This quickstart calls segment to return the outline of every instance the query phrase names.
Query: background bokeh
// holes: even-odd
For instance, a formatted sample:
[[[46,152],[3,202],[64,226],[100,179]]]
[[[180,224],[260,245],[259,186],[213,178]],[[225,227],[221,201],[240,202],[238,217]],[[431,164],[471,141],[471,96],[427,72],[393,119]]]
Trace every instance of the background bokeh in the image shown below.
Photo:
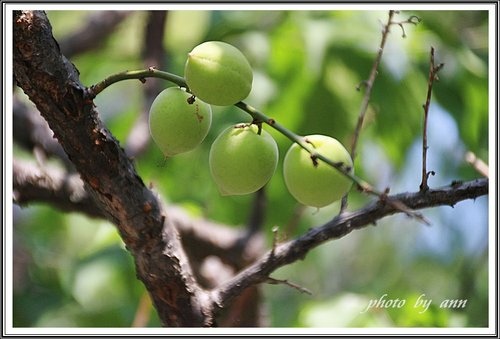
[[[403,215],[390,216],[370,227],[316,248],[303,260],[279,269],[272,277],[289,280],[312,291],[312,297],[282,285],[263,285],[269,327],[390,327],[394,326],[481,327],[488,325],[488,197],[482,197],[476,200],[422,211],[432,226],[426,226]],[[481,176],[463,159],[469,150],[482,159],[488,160],[488,12],[473,11],[403,11],[394,18],[402,21],[415,14],[423,20],[419,25],[404,25],[406,39],[398,25],[392,26],[371,99],[355,165],[356,173],[379,189],[390,187],[392,193],[418,190],[421,172],[422,108],[426,96],[430,45],[436,49],[436,61],[445,64],[434,87],[428,134],[428,169],[437,173],[428,180],[431,188],[449,184],[454,180],[468,180]],[[299,134],[328,134],[349,145],[363,95],[356,87],[367,78],[377,52],[386,11],[228,11],[173,11],[168,13],[164,43],[167,53],[165,70],[182,76],[186,53],[199,43],[208,40],[222,40],[237,46],[248,58],[254,70],[253,90],[245,101]],[[146,290],[135,275],[132,259],[112,225],[77,213],[64,214],[49,206],[41,204],[21,208],[14,204],[14,326],[106,326],[113,327],[130,326]],[[165,161],[157,147],[151,143],[145,152],[134,159],[138,172],[146,183],[151,183],[166,202],[184,207],[190,213],[238,227],[248,220],[252,196],[221,197],[210,177],[208,166],[208,151],[212,141],[229,124],[249,121],[251,117],[234,107],[214,107],[213,125],[207,138],[196,150]],[[141,56],[147,13],[138,11],[130,14],[98,49],[75,55],[71,60],[79,70],[82,83],[89,86],[119,71],[144,68]],[[283,182],[281,162],[291,141],[264,126],[275,137],[280,149],[280,164],[267,189],[269,204],[263,230],[270,243],[272,226],[279,226],[282,238],[293,238],[327,221],[338,213],[338,203],[320,210],[300,207],[288,193]],[[142,108],[144,92],[139,81],[123,81],[105,90],[95,100],[102,119],[120,142],[125,142]],[[85,24],[91,11],[48,11],[56,40],[62,39]],[[372,310],[360,313],[372,299],[378,299],[385,294],[387,299],[407,300],[405,307]],[[373,199],[353,190],[349,199],[349,210],[357,209]],[[439,308],[444,299],[466,300],[466,306],[455,309]],[[433,305],[422,314],[413,305],[422,293]],[[33,156],[14,144],[14,156],[28,158]],[[151,309],[148,326],[160,326],[158,318]]]

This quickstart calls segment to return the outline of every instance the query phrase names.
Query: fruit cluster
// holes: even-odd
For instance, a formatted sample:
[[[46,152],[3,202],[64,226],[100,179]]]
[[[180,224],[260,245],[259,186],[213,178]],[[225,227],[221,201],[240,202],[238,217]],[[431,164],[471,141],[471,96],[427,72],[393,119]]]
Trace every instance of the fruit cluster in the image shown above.
[[[209,41],[196,46],[188,55],[184,72],[187,90],[176,87],[167,88],[158,95],[150,107],[149,125],[152,138],[167,157],[192,150],[202,142],[208,133],[212,118],[211,105],[224,106],[236,104],[247,97],[252,87],[253,76],[251,66],[243,54],[234,46],[218,41]],[[276,169],[279,157],[277,144],[270,134],[262,129],[261,124],[241,123],[227,128],[216,138],[211,147],[209,157],[209,166],[212,177],[222,195],[239,195],[252,193],[264,186],[272,177]],[[283,166],[285,183],[292,196],[301,203],[319,208],[338,200],[349,190],[352,184],[351,180],[331,166],[318,160],[295,142],[285,155]],[[353,165],[350,155],[340,142],[331,137],[320,135],[311,135],[304,138],[315,150],[352,173]]]

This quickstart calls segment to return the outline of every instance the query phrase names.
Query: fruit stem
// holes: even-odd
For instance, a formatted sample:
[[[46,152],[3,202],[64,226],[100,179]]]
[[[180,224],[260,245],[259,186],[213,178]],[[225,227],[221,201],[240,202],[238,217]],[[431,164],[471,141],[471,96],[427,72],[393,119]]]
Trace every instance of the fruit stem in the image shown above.
[[[423,218],[423,216],[407,207],[399,201],[387,200],[387,192],[378,192],[375,188],[365,181],[351,173],[349,168],[345,168],[342,162],[335,162],[321,154],[317,152],[312,144],[307,142],[306,138],[300,136],[289,130],[280,124],[274,119],[270,118],[253,107],[243,102],[239,102],[234,105],[252,116],[253,121],[260,121],[265,123],[284,135],[292,141],[296,143],[310,154],[312,159],[318,159],[335,168],[342,174],[357,184],[360,190],[364,192],[378,197],[381,202],[391,205],[397,209],[407,214],[408,216],[416,218],[426,224],[429,224],[427,220]]]
[[[380,200],[392,205],[409,215],[426,222],[421,215],[407,208],[398,201],[392,201],[385,199],[387,194],[376,190],[368,183],[351,173],[348,169],[344,168],[343,163],[334,162],[321,154],[316,152],[313,146],[306,142],[305,138],[296,134],[277,122],[276,120],[267,116],[253,107],[241,101],[234,105],[251,115],[253,119],[252,124],[265,123],[296,143],[310,154],[312,158],[318,159],[335,168],[342,174],[357,184],[360,190],[368,194],[377,196]],[[148,69],[144,70],[126,71],[109,76],[100,82],[87,88],[86,93],[88,99],[92,100],[105,89],[111,85],[120,81],[132,79],[137,79],[144,83],[146,78],[151,77],[160,78],[174,83],[181,87],[184,87],[189,93],[189,89],[184,78],[174,74],[158,70],[153,67],[149,67]]]
[[[342,162],[334,162],[323,155],[315,151],[314,146],[308,142],[304,137],[300,136],[289,130],[275,120],[270,118],[253,107],[243,102],[239,102],[234,105],[251,115],[254,121],[259,121],[267,124],[285,136],[292,141],[296,143],[310,154],[313,159],[318,159],[335,168],[359,186],[362,191],[380,196],[382,193],[377,192],[372,186],[345,169]]]
[[[105,89],[111,85],[120,81],[132,79],[137,79],[141,81],[141,82],[145,82],[145,78],[151,77],[164,79],[174,83],[181,87],[184,87],[189,92],[185,79],[177,75],[170,73],[158,70],[153,67],[148,67],[150,68],[144,70],[126,71],[111,75],[100,82],[96,84],[91,86],[86,89],[88,98],[93,99]]]

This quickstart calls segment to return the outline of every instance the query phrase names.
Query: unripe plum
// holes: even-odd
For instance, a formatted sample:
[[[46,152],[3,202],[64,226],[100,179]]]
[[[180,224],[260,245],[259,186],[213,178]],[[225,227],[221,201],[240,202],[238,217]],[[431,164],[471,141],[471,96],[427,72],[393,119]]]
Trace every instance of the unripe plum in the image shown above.
[[[151,136],[157,145],[167,157],[186,152],[192,150],[202,142],[208,133],[211,124],[212,116],[211,106],[197,98],[193,103],[187,103],[192,95],[178,87],[169,87],[161,92],[152,103],[149,114],[149,127]]]
[[[285,155],[283,166],[285,183],[289,191],[296,200],[305,205],[321,208],[340,199],[344,194],[348,192],[352,185],[352,181],[347,177],[331,166],[318,159],[314,161],[309,153],[294,142]],[[353,173],[353,163],[350,155],[341,143],[334,138],[323,135],[310,135],[305,137],[305,140],[315,148],[315,151],[336,163],[343,163],[343,168]]]
[[[239,195],[248,194],[256,191],[265,185],[270,179],[274,173],[277,166],[278,158],[278,148],[276,142],[268,132],[261,130],[261,134],[258,134],[258,126],[251,124],[239,124],[227,128],[218,136],[212,145],[209,155],[209,165],[212,176],[219,190],[222,195]]]
[[[185,65],[185,80],[191,92],[197,97],[210,104],[221,106],[225,106],[232,105],[246,98],[250,92],[252,86],[253,76],[251,67],[245,56],[235,47],[227,43],[219,41],[208,41],[197,46],[188,54],[188,58]]]

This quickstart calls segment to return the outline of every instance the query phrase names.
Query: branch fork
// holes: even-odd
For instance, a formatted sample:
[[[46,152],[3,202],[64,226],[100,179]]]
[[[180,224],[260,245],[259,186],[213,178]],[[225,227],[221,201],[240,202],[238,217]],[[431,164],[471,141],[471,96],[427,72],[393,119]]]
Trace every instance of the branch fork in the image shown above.
[[[402,37],[405,38],[407,36],[404,28],[404,24],[411,24],[415,25],[419,24],[422,20],[421,18],[415,15],[411,15],[407,20],[401,21],[395,22],[397,21],[392,21],[388,24],[393,25],[397,25],[401,28],[402,32]],[[400,12],[396,12],[394,13],[398,13]]]

